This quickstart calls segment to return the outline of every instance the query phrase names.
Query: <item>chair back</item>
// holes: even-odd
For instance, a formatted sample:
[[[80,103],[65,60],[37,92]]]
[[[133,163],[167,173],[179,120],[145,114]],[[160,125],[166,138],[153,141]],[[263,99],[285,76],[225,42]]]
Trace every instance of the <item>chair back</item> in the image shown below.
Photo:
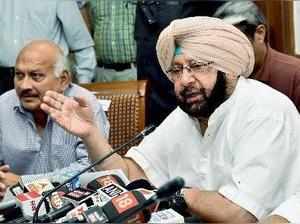
[[[94,93],[98,99],[104,99],[111,100],[109,108],[107,112],[108,119],[110,123],[110,129],[109,142],[112,146],[114,148],[128,141],[145,128],[146,112],[148,86],[146,80],[140,80],[136,81],[121,81],[107,82],[84,84],[80,85],[85,88],[86,88]],[[139,143],[135,142],[122,150],[120,152],[121,155],[125,154],[130,147]]]

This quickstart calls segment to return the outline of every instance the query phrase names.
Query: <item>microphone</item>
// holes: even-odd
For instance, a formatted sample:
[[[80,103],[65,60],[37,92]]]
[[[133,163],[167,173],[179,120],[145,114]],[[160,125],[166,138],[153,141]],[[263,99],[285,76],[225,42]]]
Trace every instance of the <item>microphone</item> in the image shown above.
[[[57,219],[62,217],[68,213],[66,212],[68,212],[74,208],[75,208],[75,205],[70,202],[68,202],[60,208],[53,211],[40,217],[39,218],[39,222],[42,223],[53,222]]]
[[[155,130],[156,126],[155,125],[151,125],[145,128],[145,129],[141,131],[141,133],[136,136],[140,136],[139,135],[144,138],[146,136]]]
[[[148,180],[144,179],[138,179],[136,180],[135,180],[131,182],[127,185],[126,186],[125,188],[130,191],[131,190],[133,190],[141,188],[149,190],[154,190],[156,189]]]
[[[110,174],[112,175],[107,175],[98,177],[95,179],[91,181],[87,184],[87,188],[92,190],[96,190],[98,189],[106,186],[113,183],[119,184],[120,186],[125,187],[125,183],[124,182],[120,177],[114,174]]]
[[[148,199],[143,202],[140,206],[137,206],[133,208],[125,214],[122,216],[118,216],[115,220],[111,220],[109,221],[119,223],[125,221],[132,216],[142,210],[150,206],[156,202],[171,196],[184,187],[184,179],[180,177],[176,177],[159,188],[158,189],[156,193]]]
[[[87,198],[93,194],[93,192],[89,190],[81,188],[79,188],[77,189],[72,191],[67,193],[68,194],[63,195],[63,198],[65,202],[60,208],[55,209],[47,214],[43,215],[39,220],[41,223],[46,222],[52,222],[59,218],[60,218],[67,214],[67,212],[68,212],[77,206],[83,203],[86,199]]]
[[[29,191],[31,192],[22,193],[17,195],[16,198],[17,202],[19,205],[21,209],[22,213],[25,218],[29,218],[33,216],[35,211],[36,211],[36,206],[42,197],[41,195],[34,191]],[[41,205],[41,210],[42,214],[46,214],[46,207],[44,203],[42,207]]]
[[[151,212],[144,207],[144,204],[146,200],[143,193],[139,191],[136,190],[123,193],[113,198],[107,203],[102,207],[102,209],[107,218],[110,224],[111,223],[118,223],[118,220],[127,220],[127,223],[145,223],[149,221],[151,214]],[[139,211],[137,212],[131,212],[133,211]]]
[[[128,191],[124,188],[117,184],[113,183],[108,185],[107,185],[99,189],[94,189],[98,191],[97,192],[89,196],[83,200],[79,200],[80,204],[81,205],[85,204],[88,208],[84,210],[78,206],[73,209],[66,214],[66,216],[58,220],[60,222],[75,222],[82,221],[83,218],[87,219],[86,215],[91,213],[94,214],[90,216],[95,216],[102,220],[106,220],[107,215],[103,212],[102,207],[103,206],[108,203],[115,197],[117,197],[123,193]],[[71,199],[76,198],[81,198],[81,194],[79,194],[79,196],[77,191],[75,191],[75,194],[71,192],[71,197],[68,195],[63,196]],[[95,210],[94,207],[98,207]]]
[[[159,200],[170,197],[171,196],[182,188],[183,188],[185,183],[183,178],[179,177],[177,177],[172,180],[168,182],[159,188],[158,189],[156,193],[156,199],[154,200]]]
[[[107,216],[104,212],[102,208],[99,206],[95,206],[88,209],[88,210],[83,212],[83,215],[87,223],[92,224],[101,224],[108,223],[109,221]]]
[[[149,125],[151,126],[147,127],[141,132],[127,142],[119,146],[114,150],[113,150],[109,153],[95,161],[90,165],[75,175],[66,180],[62,183],[60,184],[56,187],[44,194],[44,195],[37,205],[35,212],[33,216],[33,220],[32,221],[33,223],[37,223],[38,219],[38,213],[40,208],[42,204],[48,196],[49,196],[54,192],[61,188],[62,187],[66,184],[70,182],[78,177],[82,174],[88,171],[108,158],[114,154],[118,152],[125,147],[126,147],[134,142],[142,139],[147,135],[152,132],[155,128],[155,126],[153,125]]]

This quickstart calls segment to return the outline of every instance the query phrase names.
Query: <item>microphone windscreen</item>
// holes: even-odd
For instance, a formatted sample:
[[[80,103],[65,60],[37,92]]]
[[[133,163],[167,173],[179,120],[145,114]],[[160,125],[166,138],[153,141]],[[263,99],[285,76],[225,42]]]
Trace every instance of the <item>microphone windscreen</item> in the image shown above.
[[[183,178],[179,177],[177,177],[169,181],[165,184],[158,188],[157,192],[156,193],[158,199],[166,198],[171,196],[181,189],[182,188],[183,188],[185,183]]]
[[[104,187],[110,184],[117,184],[123,187],[125,187],[125,184],[119,176],[112,174],[113,175],[109,175],[101,176],[93,180],[87,184],[87,188],[91,189],[92,190],[96,190],[100,188]]]
[[[127,223],[135,223],[139,222],[146,223],[150,218],[150,213],[147,209],[143,209],[144,204],[145,200],[146,200],[141,192],[137,191],[129,191],[131,192],[126,192],[114,198],[103,206],[103,210],[104,212],[107,216],[109,220],[109,222],[122,222],[126,221],[121,217],[125,217],[133,211],[134,209],[139,208],[139,212],[133,215],[128,219],[127,219]]]
[[[126,186],[125,188],[130,191],[131,190],[140,189],[138,188],[143,188],[149,190],[153,190],[156,188],[151,184],[150,183],[150,182],[144,179],[137,179],[139,180],[135,180],[131,182],[127,185]]]
[[[108,202],[113,198],[116,197],[125,192],[127,192],[127,190],[119,185],[117,184],[111,184],[97,190],[97,192],[99,195],[98,205],[102,206],[106,204]]]
[[[68,193],[63,195],[63,198],[66,199],[72,203],[76,205],[82,204],[81,203],[85,200],[92,195],[93,195],[94,191],[88,190],[90,189],[81,188],[77,188],[77,189],[72,191]]]
[[[108,223],[109,221],[107,216],[104,212],[102,208],[99,206],[95,206],[88,209],[88,210],[83,212],[83,216],[85,217],[85,221],[90,224],[101,224]]]

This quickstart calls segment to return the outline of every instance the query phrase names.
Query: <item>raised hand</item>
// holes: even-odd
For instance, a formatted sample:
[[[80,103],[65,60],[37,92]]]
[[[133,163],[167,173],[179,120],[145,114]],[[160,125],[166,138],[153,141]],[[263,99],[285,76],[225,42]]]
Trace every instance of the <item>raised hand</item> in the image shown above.
[[[62,127],[73,134],[83,138],[87,137],[89,134],[97,128],[96,122],[94,122],[94,118],[91,106],[87,102],[87,101],[82,98],[77,98],[67,97],[59,93],[52,91],[47,91],[43,98],[43,102],[41,105],[41,109],[47,113]]]
[[[8,165],[4,165],[0,166],[0,201],[4,198],[7,188],[7,186],[5,182],[6,182],[5,179],[5,174],[10,170]]]

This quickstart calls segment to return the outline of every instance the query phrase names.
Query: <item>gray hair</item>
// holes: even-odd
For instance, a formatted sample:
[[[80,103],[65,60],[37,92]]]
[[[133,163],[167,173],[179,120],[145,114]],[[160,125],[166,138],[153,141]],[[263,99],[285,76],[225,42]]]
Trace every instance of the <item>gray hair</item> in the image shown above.
[[[67,61],[66,56],[61,52],[59,52],[56,59],[56,63],[54,65],[54,75],[58,78],[59,78],[64,70],[68,70]]]

